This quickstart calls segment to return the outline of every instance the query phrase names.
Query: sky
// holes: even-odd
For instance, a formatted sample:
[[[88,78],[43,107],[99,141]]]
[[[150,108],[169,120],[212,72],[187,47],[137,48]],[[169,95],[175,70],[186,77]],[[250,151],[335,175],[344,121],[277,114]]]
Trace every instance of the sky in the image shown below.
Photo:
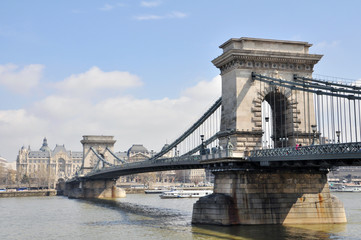
[[[231,38],[249,37],[284,40],[305,41],[311,43],[310,53],[324,54],[323,58],[315,67],[315,74],[339,77],[357,80],[361,79],[361,13],[361,1],[354,0],[344,1],[295,1],[189,0],[96,0],[67,0],[59,1],[37,0],[1,0],[0,5],[0,155],[10,162],[14,162],[21,146],[30,146],[32,150],[39,150],[44,137],[48,138],[49,147],[53,149],[56,144],[64,144],[68,150],[82,151],[81,139],[83,135],[112,135],[117,140],[114,151],[126,151],[134,144],[142,144],[149,150],[160,151],[164,144],[172,142],[199,118],[221,95],[221,82],[218,69],[210,62],[221,54],[220,45]]]

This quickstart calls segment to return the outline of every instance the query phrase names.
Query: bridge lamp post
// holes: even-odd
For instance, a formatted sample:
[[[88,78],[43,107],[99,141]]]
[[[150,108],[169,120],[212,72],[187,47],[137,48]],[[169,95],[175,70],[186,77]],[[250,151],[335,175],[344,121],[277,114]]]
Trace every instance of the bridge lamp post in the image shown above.
[[[286,137],[281,137],[280,139],[279,137],[279,142],[280,140],[282,146],[283,148],[285,144],[286,145],[287,140],[288,142],[288,138]]]
[[[204,134],[200,135],[201,139],[201,152],[200,150],[201,155],[205,155],[205,151],[204,140],[204,135],[202,135]]]
[[[313,133],[313,138],[311,146],[312,145],[316,144],[315,143],[316,133],[317,129],[317,125],[311,125],[311,126]]]
[[[340,131],[338,131],[340,130],[336,131],[337,139],[337,143],[340,143]]]

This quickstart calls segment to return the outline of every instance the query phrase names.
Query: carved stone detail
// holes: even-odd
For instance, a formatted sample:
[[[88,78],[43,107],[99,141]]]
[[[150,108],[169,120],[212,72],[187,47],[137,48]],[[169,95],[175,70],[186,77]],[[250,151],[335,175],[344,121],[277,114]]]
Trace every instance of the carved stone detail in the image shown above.
[[[235,69],[252,69],[254,68],[262,70],[268,70],[289,71],[308,72],[312,73],[313,71],[314,63],[302,63],[304,62],[296,63],[285,63],[279,59],[273,60],[275,59],[248,59],[243,56],[238,56],[233,58],[233,60],[219,67],[222,75],[231,71]]]

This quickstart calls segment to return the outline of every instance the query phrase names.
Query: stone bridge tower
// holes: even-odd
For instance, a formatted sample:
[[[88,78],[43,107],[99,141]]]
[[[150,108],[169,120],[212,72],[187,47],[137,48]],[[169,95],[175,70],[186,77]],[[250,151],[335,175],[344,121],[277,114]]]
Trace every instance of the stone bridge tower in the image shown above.
[[[271,111],[274,124],[273,130],[274,147],[293,146],[298,142],[307,145],[311,144],[311,125],[315,125],[313,95],[307,92],[301,92],[252,79],[252,72],[276,79],[292,82],[295,74],[301,77],[311,77],[314,65],[321,59],[322,55],[309,54],[310,43],[305,42],[287,41],[247,38],[231,39],[220,46],[223,50],[223,54],[212,61],[221,70],[222,80],[222,113],[221,122],[220,145],[225,146],[229,138],[233,146],[233,157],[206,161],[215,177],[213,194],[201,198],[194,204],[192,223],[229,225],[236,224],[301,224],[324,223],[343,223],[347,221],[342,203],[336,198],[330,194],[327,178],[328,170],[322,167],[290,167],[286,165],[275,167],[264,165],[254,165],[245,158],[247,151],[262,147],[263,124],[262,103],[268,102]],[[293,92],[303,97],[294,98]]]
[[[113,136],[101,136],[89,135],[85,135],[81,141],[83,145],[83,163],[81,168],[83,172],[83,174],[85,174],[91,171],[97,162],[98,158],[91,149],[92,148],[103,158],[107,160],[108,162],[113,163],[114,163],[114,157],[105,149],[107,148],[111,151],[113,152],[115,142],[117,141],[113,139]]]
[[[306,97],[296,99],[291,96],[291,90],[274,86],[272,87],[261,82],[252,80],[252,72],[266,76],[292,81],[294,74],[303,77],[311,77],[314,65],[321,59],[322,55],[309,54],[309,49],[312,45],[306,42],[273,40],[249,38],[232,38],[220,46],[224,53],[212,61],[215,66],[220,69],[222,78],[222,107],[221,130],[224,134],[219,145],[225,146],[229,135],[234,148],[234,154],[240,156],[249,150],[261,147],[262,136],[264,132],[262,128],[262,114],[261,105],[263,101],[267,101],[271,107],[274,121],[278,120],[273,128],[274,146],[278,147],[282,138],[287,140],[287,146],[296,146],[295,132],[297,134],[297,142],[306,145],[310,144],[311,126],[315,124],[315,119],[313,107],[313,99],[311,93],[306,93]],[[298,93],[300,97],[304,93]],[[282,101],[283,106],[279,107]]]
[[[126,196],[124,189],[121,189],[116,186],[116,179],[85,179],[81,176],[80,177],[67,182],[64,191],[64,195],[70,198],[117,198]],[[83,145],[83,163],[81,167],[81,175],[86,175],[88,173],[92,170],[99,160],[98,156],[104,159],[108,162],[114,164],[115,160],[114,156],[106,149],[108,148],[112,153],[113,151],[115,141],[112,136],[85,135],[81,141]],[[92,151],[94,150],[96,154]]]

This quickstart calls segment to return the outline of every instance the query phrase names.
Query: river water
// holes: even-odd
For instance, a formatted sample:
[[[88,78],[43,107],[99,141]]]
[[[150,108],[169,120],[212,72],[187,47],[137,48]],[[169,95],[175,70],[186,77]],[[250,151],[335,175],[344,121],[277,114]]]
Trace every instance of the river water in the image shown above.
[[[198,199],[160,199],[158,195],[148,194],[129,194],[126,198],[114,200],[98,200],[94,201],[71,199],[64,197],[39,197],[17,198],[0,198],[0,240],[11,239],[61,239],[68,240],[85,239],[89,240],[116,239],[170,239],[174,240],[179,239],[361,239],[361,193],[336,193],[335,195],[344,203],[348,222],[347,224],[335,224],[288,226],[269,225],[255,226],[234,226],[230,227],[212,226],[196,226],[191,224],[192,209],[193,203]]]

